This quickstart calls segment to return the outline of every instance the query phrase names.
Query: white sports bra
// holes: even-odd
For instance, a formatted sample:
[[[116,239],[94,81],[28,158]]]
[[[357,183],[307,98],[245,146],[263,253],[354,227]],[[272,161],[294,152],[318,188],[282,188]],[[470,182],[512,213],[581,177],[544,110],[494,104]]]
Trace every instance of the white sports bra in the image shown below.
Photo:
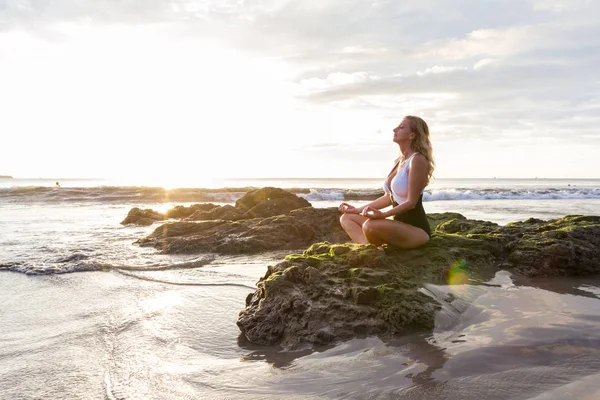
[[[391,180],[391,191],[387,184],[389,175],[385,179],[383,187],[385,192],[389,195],[391,193],[395,201],[399,204],[407,200],[408,194],[408,179],[410,164],[414,156],[420,153],[415,152],[408,158],[402,167]]]

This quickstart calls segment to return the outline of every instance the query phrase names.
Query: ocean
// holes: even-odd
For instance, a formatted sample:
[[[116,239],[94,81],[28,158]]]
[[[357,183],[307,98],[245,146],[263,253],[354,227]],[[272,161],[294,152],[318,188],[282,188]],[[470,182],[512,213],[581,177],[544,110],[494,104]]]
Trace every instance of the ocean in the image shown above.
[[[129,182],[77,179],[0,179],[0,399],[448,399],[600,399],[600,277],[527,279],[500,270],[488,285],[459,285],[439,290],[459,290],[470,299],[463,310],[441,310],[434,331],[385,341],[375,337],[355,339],[324,348],[287,352],[246,342],[235,323],[248,295],[269,264],[276,264],[287,252],[273,252],[249,256],[225,256],[210,254],[163,255],[152,248],[136,246],[134,241],[151,233],[160,223],[145,227],[119,225],[132,207],[164,211],[175,206],[206,202],[231,205],[250,188],[272,186],[288,189],[319,207],[336,206],[342,201],[363,205],[381,194],[382,179],[245,179],[215,181],[204,187],[169,188],[137,186]],[[600,179],[437,179],[425,190],[424,207],[427,213],[458,212],[469,218],[504,224],[533,217],[547,220],[572,214],[600,215]]]

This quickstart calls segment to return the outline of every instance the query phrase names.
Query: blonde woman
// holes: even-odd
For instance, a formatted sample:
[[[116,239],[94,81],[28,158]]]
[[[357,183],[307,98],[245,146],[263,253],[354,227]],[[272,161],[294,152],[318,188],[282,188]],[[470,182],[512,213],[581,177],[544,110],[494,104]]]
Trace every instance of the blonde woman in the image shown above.
[[[344,202],[338,208],[343,214],[340,219],[341,225],[354,242],[365,244],[370,243],[379,246],[385,243],[404,249],[416,248],[425,244],[429,241],[431,233],[427,218],[422,205],[423,191],[429,182],[434,169],[434,164],[428,126],[424,120],[415,116],[406,116],[394,130],[393,141],[399,145],[400,154],[384,183],[385,195],[362,207],[356,207]],[[389,206],[393,207],[385,212],[381,210]]]

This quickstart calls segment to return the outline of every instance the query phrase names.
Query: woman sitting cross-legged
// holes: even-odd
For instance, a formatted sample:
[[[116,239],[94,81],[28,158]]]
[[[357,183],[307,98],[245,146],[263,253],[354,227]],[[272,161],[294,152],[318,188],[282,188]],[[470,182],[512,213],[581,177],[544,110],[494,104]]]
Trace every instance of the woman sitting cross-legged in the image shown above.
[[[344,202],[338,208],[343,214],[340,219],[341,225],[354,242],[364,244],[370,243],[379,246],[385,243],[397,247],[405,249],[415,248],[424,245],[429,241],[431,233],[428,221],[422,204],[423,192],[431,177],[434,169],[434,163],[429,135],[429,128],[423,119],[413,116],[406,116],[394,130],[393,141],[399,145],[400,154],[384,183],[385,195],[362,207],[356,207]],[[381,210],[389,206],[393,207],[385,212]]]

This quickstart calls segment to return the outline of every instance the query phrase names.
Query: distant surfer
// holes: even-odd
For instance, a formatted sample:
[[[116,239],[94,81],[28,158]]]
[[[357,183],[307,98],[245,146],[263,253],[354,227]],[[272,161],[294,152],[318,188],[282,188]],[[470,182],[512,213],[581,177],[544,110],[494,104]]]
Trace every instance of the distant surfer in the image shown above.
[[[56,187],[59,188],[61,187],[58,181],[56,183]]]
[[[412,116],[406,116],[394,130],[393,141],[399,146],[400,154],[384,183],[385,194],[367,205],[358,208],[344,202],[338,208],[343,214],[340,219],[341,225],[354,242],[364,244],[370,243],[379,246],[385,243],[405,249],[415,248],[425,244],[429,241],[431,233],[429,224],[422,203],[424,188],[428,185],[434,169],[434,163],[430,138],[429,129],[425,121],[418,117]],[[380,210],[389,206],[393,207],[385,212]],[[387,218],[393,216],[393,220]]]

